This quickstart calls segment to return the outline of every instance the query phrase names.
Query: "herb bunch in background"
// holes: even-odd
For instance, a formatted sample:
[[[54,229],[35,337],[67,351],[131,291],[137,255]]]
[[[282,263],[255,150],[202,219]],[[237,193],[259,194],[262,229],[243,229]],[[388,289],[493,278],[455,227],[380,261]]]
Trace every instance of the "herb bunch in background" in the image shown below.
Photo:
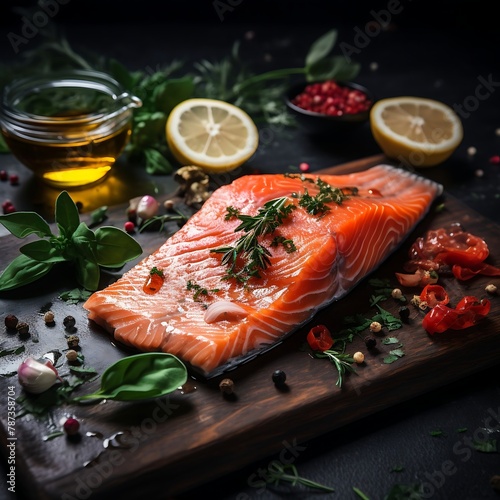
[[[282,100],[290,77],[299,76],[309,81],[320,81],[328,79],[351,80],[359,73],[360,65],[354,61],[348,62],[343,55],[331,56],[339,34],[333,29],[324,34],[313,43],[305,56],[304,65],[300,67],[275,69],[264,73],[256,74],[245,64],[240,55],[240,43],[236,41],[228,55],[219,61],[202,60],[194,63],[186,72],[182,61],[169,61],[155,69],[131,71],[118,61],[75,52],[64,37],[58,35],[52,22],[49,30],[41,30],[42,43],[36,49],[25,52],[23,64],[13,68],[3,68],[0,85],[20,76],[45,73],[64,68],[92,69],[108,73],[132,93],[142,100],[143,105],[134,111],[132,134],[125,152],[129,160],[143,165],[149,174],[171,174],[174,169],[174,160],[169,151],[165,135],[165,127],[170,111],[179,103],[191,97],[199,97],[223,100],[239,107],[247,112],[257,124],[287,126],[293,125],[293,118],[288,113]],[[0,152],[7,152],[6,146],[0,143]]]
[[[49,225],[40,215],[34,212],[16,212],[0,216],[0,223],[15,236],[19,238],[35,235],[42,239],[29,242],[20,248],[21,254],[9,264],[0,277],[0,291],[11,290],[33,282],[43,277],[58,263],[73,262],[78,284],[91,292],[98,289],[101,267],[120,268],[127,262],[137,257],[142,253],[142,249],[135,239],[119,228],[103,226],[93,231],[80,219],[77,207],[67,192],[63,190],[56,200],[55,219],[59,231],[58,235],[53,234]]]

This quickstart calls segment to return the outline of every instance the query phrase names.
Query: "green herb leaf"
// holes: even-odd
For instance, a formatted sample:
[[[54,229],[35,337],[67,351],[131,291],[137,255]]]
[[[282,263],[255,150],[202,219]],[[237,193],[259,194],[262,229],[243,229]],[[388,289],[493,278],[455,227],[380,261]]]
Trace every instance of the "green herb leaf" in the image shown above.
[[[195,85],[192,77],[186,75],[186,77],[174,79],[170,79],[157,86],[153,92],[153,97],[155,104],[155,108],[167,114],[169,114],[176,105],[192,96],[194,91]]]
[[[31,234],[35,234],[40,237],[47,237],[52,235],[50,227],[46,221],[38,214],[34,212],[16,212],[4,215],[0,215],[0,223],[15,236],[19,238],[24,238]]]
[[[3,153],[8,153],[10,152],[9,148],[6,143],[3,137],[3,136],[0,135],[0,153],[5,154]]]
[[[398,472],[402,472],[406,469],[404,467],[400,465],[395,465],[397,466],[393,466],[390,472],[395,472],[400,473]]]
[[[70,239],[73,234],[77,229],[80,224],[80,219],[78,209],[67,191],[62,191],[56,199],[55,210],[55,220],[63,237]]]
[[[402,500],[406,499],[413,500],[420,500],[424,498],[423,496],[422,487],[420,484],[415,484],[407,485],[395,484],[391,489],[388,494],[384,498],[384,500]]]
[[[268,470],[269,474],[266,475],[266,482],[271,484],[278,485],[280,481],[285,481],[290,482],[294,487],[298,484],[320,490],[329,492],[336,491],[332,488],[327,486],[300,476],[295,465],[291,464],[283,464],[277,461],[273,463],[273,468],[269,467]]]
[[[429,435],[430,434],[433,437],[441,437],[445,435],[443,431],[441,430],[433,430],[435,431],[430,431]]]
[[[327,56],[332,50],[336,42],[338,34],[337,30],[333,29],[326,33],[314,42],[310,48],[305,61],[306,67],[310,68],[312,66],[316,64]]]
[[[100,270],[97,262],[93,261],[89,258],[82,257],[76,259],[76,278],[78,283],[86,289],[90,291],[94,291],[98,289],[100,277]]]
[[[159,150],[151,148],[144,149],[146,164],[146,169],[147,173],[151,175],[162,174],[170,174],[173,170],[173,166],[168,160]]]
[[[369,497],[365,494],[358,488],[357,487],[353,487],[353,490],[356,495],[363,500],[369,500]]]
[[[91,225],[95,225],[99,224],[105,220],[107,216],[108,207],[107,206],[103,206],[98,208],[91,212],[90,217],[91,221]]]
[[[480,441],[473,441],[473,445],[475,450],[485,453],[495,453],[498,451],[497,448],[497,440],[495,439],[488,439],[490,440]]]
[[[382,344],[387,345],[395,344],[399,343],[399,340],[397,338],[393,337],[387,337],[382,340]]]
[[[54,264],[53,262],[38,262],[24,255],[19,255],[9,264],[0,277],[0,291],[4,291],[14,289],[36,281],[48,273],[52,268]]]
[[[172,392],[185,383],[187,379],[187,370],[183,363],[176,357],[167,353],[157,353],[152,352],[134,355],[121,359],[107,368],[102,375],[100,389],[94,393],[75,398],[75,401],[110,399],[120,401],[134,401],[161,397]]]
[[[85,301],[91,296],[92,292],[87,290],[78,288],[71,289],[73,290],[64,292],[59,295],[59,298],[70,304],[76,304],[80,302]]]
[[[383,359],[384,364],[391,364],[399,359],[399,356],[393,355],[395,354],[391,354],[387,356]]]
[[[95,263],[96,246],[97,248],[96,237],[94,233],[86,224],[81,222],[72,234],[71,241],[76,251],[71,257],[76,257],[79,261],[82,258],[89,259]]]
[[[142,249],[138,242],[131,236],[124,231],[115,227],[108,226],[99,228],[95,231],[96,249],[96,259],[98,264],[105,267],[113,267],[117,268],[121,267],[126,263],[141,255]]]
[[[59,249],[54,246],[50,241],[46,240],[39,240],[28,243],[20,248],[20,252],[30,258],[36,261],[41,262],[52,263],[61,262],[65,260],[65,259],[60,253]]]
[[[13,348],[4,349],[0,350],[0,357],[3,357],[9,355],[18,355],[24,352],[25,350],[25,345],[21,345]]]

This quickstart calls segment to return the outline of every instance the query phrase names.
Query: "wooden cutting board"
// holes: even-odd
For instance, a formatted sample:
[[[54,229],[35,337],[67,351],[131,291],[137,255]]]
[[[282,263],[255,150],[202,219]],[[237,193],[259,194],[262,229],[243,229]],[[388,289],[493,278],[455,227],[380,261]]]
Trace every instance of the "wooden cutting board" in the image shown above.
[[[88,405],[71,405],[54,408],[46,420],[27,415],[8,426],[6,407],[0,411],[2,452],[8,454],[14,448],[16,489],[24,485],[28,497],[44,499],[107,498],[110,494],[126,492],[131,497],[143,498],[150,494],[165,498],[226,474],[265,457],[288,460],[300,453],[300,443],[395,404],[441,386],[498,363],[500,352],[500,295],[490,296],[492,307],[490,315],[477,326],[463,331],[429,337],[421,327],[422,313],[412,308],[412,320],[401,329],[379,336],[377,350],[368,354],[361,337],[348,344],[348,352],[362,351],[366,353],[366,363],[357,367],[357,373],[348,375],[341,390],[336,385],[337,373],[330,361],[314,359],[302,349],[308,329],[315,324],[323,323],[334,329],[341,329],[343,316],[360,313],[370,318],[376,311],[368,304],[373,287],[365,280],[346,297],[319,313],[312,323],[269,352],[239,367],[229,374],[235,383],[235,398],[224,397],[218,390],[219,378],[207,381],[191,378],[186,386],[164,399],[137,403],[106,402]],[[74,286],[64,276],[51,277],[20,293],[14,292],[0,296],[1,316],[11,313],[30,324],[32,335],[26,341],[1,331],[1,349],[24,344],[25,353],[0,358],[0,370],[3,374],[15,371],[22,358],[31,355],[37,358],[50,350],[67,348],[62,320],[67,315],[74,316],[84,360],[100,373],[110,364],[128,353],[96,326],[88,323],[81,304],[68,304],[57,297],[61,292]],[[500,227],[445,194],[443,210],[433,209],[409,237],[404,245],[371,276],[391,280],[396,287],[394,273],[402,270],[409,245],[427,230],[458,222],[475,234],[484,237],[491,249],[500,249]],[[452,278],[443,281],[454,303],[465,294],[486,297],[485,285],[499,278],[478,277],[462,285]],[[63,436],[45,440],[58,425],[59,419],[72,414],[82,423],[80,440],[72,440]],[[361,170],[379,163],[381,157],[373,157],[327,169],[325,173],[344,173]],[[394,346],[382,344],[383,337],[397,337],[405,355],[390,365],[382,361]],[[2,266],[18,254],[20,241],[9,236],[2,238]],[[137,237],[147,253],[154,250],[165,240],[165,233],[143,233]],[[21,395],[16,376],[0,378],[0,393]],[[270,378],[277,368],[287,373],[286,390],[277,389]],[[124,206],[109,210],[108,223],[122,227]],[[56,326],[48,327],[43,320],[43,312],[49,309],[56,314]],[[92,392],[99,385],[97,380],[82,386],[80,394]],[[383,307],[397,315],[399,304],[389,299]],[[500,266],[500,254],[492,252],[489,263]],[[409,289],[404,292],[410,299],[413,292]]]

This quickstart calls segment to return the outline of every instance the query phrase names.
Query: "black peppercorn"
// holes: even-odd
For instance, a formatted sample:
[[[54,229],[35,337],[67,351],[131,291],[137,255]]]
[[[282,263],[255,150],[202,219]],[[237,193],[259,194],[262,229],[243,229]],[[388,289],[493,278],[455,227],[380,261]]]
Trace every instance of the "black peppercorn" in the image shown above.
[[[286,373],[282,370],[277,369],[273,372],[272,376],[272,380],[275,385],[279,386],[285,384],[286,380]]]
[[[404,323],[408,323],[410,315],[410,310],[407,306],[403,306],[399,308],[399,315],[401,319]]]
[[[10,314],[5,317],[5,325],[7,329],[11,330],[15,330],[17,326],[18,322],[18,318],[14,315],[12,314]]]
[[[75,318],[72,316],[66,316],[63,321],[63,324],[66,329],[73,329],[76,323]]]
[[[367,336],[364,340],[365,344],[368,349],[372,349],[376,346],[377,342],[376,338],[371,336]]]

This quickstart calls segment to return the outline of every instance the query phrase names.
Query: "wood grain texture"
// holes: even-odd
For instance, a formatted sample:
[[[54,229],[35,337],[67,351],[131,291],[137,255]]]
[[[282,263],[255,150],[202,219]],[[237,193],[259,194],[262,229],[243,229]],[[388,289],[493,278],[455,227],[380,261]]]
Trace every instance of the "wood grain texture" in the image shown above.
[[[105,498],[112,494],[171,496],[228,473],[263,457],[274,456],[277,460],[301,452],[299,443],[498,363],[500,352],[500,299],[499,295],[489,297],[492,303],[491,314],[475,328],[429,337],[421,327],[422,313],[413,308],[411,322],[400,329],[380,336],[377,349],[369,353],[360,337],[348,346],[348,352],[364,351],[366,362],[346,378],[343,389],[336,388],[337,373],[328,361],[311,358],[302,348],[308,328],[303,328],[276,348],[236,369],[230,374],[236,389],[234,398],[224,398],[217,387],[221,377],[208,381],[190,379],[189,385],[166,398],[140,403],[105,402],[100,404],[70,405],[54,409],[47,421],[26,416],[16,420],[17,482],[25,484],[30,497],[38,499]],[[114,344],[109,336],[87,320],[81,305],[69,305],[58,299],[58,294],[71,286],[68,277],[62,273],[25,290],[0,297],[1,317],[11,312],[31,324],[32,337],[25,342],[27,352],[36,357],[50,350],[66,348],[62,320],[69,313],[75,317],[85,360],[101,373],[106,366],[130,352]],[[427,230],[458,222],[475,234],[484,237],[492,250],[489,262],[500,266],[500,228],[445,194],[443,211],[433,210],[418,226],[402,247],[374,273],[372,277],[389,278],[396,284],[394,272],[401,271],[410,244]],[[318,313],[313,324],[323,323],[334,329],[341,329],[343,316],[358,313],[370,316],[376,312],[368,306],[372,288],[366,279],[346,297]],[[443,283],[455,303],[464,294],[485,297],[484,287],[492,278],[478,277],[466,283],[444,278]],[[42,440],[66,414],[74,414],[82,423],[82,438],[76,442],[61,436],[49,441]],[[384,160],[378,156],[326,169],[325,173],[345,173],[364,169]],[[384,336],[396,336],[403,346],[406,355],[391,365],[382,361],[392,347],[381,342]],[[2,263],[18,254],[19,240],[5,236],[2,240]],[[165,235],[148,233],[139,235],[145,252],[151,252],[163,242]],[[275,369],[283,369],[287,374],[287,390],[278,390],[270,379]],[[3,374],[16,369],[20,357],[8,356],[0,359]],[[42,312],[49,307],[56,313],[56,325],[49,329],[43,322]],[[108,223],[123,224],[123,206],[110,211]],[[5,395],[8,386],[15,385],[17,395],[22,394],[14,377],[0,379],[0,389]],[[2,410],[0,431],[3,451],[8,441],[6,415]],[[16,336],[2,333],[2,347],[20,343]],[[385,308],[396,314],[399,304],[390,300],[383,303]],[[80,394],[91,392],[99,382],[95,381],[80,389]],[[412,297],[412,289],[405,289],[406,297]]]

